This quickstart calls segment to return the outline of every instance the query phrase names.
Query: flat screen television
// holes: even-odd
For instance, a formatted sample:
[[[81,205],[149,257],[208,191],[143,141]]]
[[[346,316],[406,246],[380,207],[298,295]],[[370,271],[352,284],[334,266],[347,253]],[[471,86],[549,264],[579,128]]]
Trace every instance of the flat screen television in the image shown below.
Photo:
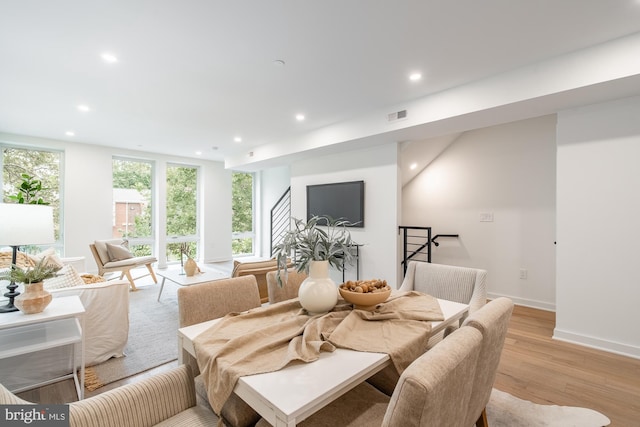
[[[313,185],[307,185],[307,220],[316,215],[320,216],[324,215],[329,216],[334,219],[344,219],[353,224],[352,227],[364,227],[364,181],[354,181],[352,182],[347,182]]]

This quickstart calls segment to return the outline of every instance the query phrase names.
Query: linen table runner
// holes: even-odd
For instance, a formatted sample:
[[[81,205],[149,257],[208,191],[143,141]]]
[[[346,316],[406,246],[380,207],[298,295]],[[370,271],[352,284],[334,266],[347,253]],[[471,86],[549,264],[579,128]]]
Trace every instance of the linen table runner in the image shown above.
[[[216,414],[220,412],[240,376],[276,371],[295,361],[312,362],[318,358],[321,351],[333,352],[337,346],[356,350],[388,353],[400,374],[414,359],[425,351],[431,328],[427,321],[444,320],[436,298],[414,291],[394,295],[386,302],[378,305],[374,311],[352,310],[352,306],[340,299],[338,304],[329,314],[309,315],[301,306],[297,299],[290,300],[240,313],[231,313],[193,340],[199,367],[202,373],[210,403]]]

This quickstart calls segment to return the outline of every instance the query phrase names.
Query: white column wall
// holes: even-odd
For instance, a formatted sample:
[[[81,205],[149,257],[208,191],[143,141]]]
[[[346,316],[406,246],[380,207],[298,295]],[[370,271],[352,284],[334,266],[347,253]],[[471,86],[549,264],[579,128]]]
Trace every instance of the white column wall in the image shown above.
[[[640,323],[640,280],[637,267],[640,254],[640,122],[640,96],[589,106],[559,113],[557,137],[557,228],[558,232],[557,265],[557,317],[553,337],[640,358],[640,335],[637,328]]]
[[[292,216],[301,219],[306,219],[306,185],[363,180],[365,184],[365,226],[361,228],[350,228],[353,240],[362,245],[360,252],[360,279],[378,278],[387,280],[392,287],[396,285],[398,267],[397,262],[397,245],[398,213],[397,208],[399,201],[397,163],[397,144],[391,143],[386,145],[332,155],[316,157],[294,163],[291,168]],[[339,284],[342,280],[342,275],[332,271],[332,278]],[[348,270],[346,278],[352,279],[353,270]]]
[[[433,234],[459,234],[459,238],[439,238],[440,247],[432,246],[432,262],[486,269],[488,273],[487,285],[489,297],[508,296],[518,304],[551,310],[555,307],[555,116],[551,115],[465,132],[454,141],[419,174],[403,188],[402,198],[403,226],[431,226]],[[480,222],[480,213],[493,214],[493,222]],[[527,279],[520,279],[520,269],[527,269]]]

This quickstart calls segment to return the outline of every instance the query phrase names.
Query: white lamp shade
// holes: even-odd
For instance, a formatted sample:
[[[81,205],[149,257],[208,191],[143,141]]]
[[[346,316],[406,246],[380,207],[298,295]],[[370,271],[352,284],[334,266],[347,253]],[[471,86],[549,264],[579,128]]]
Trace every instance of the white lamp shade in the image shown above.
[[[16,204],[0,203],[0,244],[10,246],[37,245],[55,243],[53,219],[53,210],[50,206],[27,204]]]

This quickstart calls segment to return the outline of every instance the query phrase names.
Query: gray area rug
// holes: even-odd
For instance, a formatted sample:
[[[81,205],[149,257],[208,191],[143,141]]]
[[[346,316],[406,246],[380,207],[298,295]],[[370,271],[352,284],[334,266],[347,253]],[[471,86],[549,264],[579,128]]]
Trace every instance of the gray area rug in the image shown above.
[[[145,371],[177,359],[178,303],[177,305],[176,287],[166,284],[160,302],[156,301],[159,290],[159,284],[144,286],[139,286],[137,292],[130,292],[129,335],[124,357],[110,359],[100,364],[87,368],[86,385],[87,390],[93,390],[99,387]]]
[[[520,399],[505,392],[493,389],[487,412],[488,424],[492,427],[557,427],[600,427],[609,425],[610,421],[607,417],[596,411],[586,408],[536,404],[532,402]]]

